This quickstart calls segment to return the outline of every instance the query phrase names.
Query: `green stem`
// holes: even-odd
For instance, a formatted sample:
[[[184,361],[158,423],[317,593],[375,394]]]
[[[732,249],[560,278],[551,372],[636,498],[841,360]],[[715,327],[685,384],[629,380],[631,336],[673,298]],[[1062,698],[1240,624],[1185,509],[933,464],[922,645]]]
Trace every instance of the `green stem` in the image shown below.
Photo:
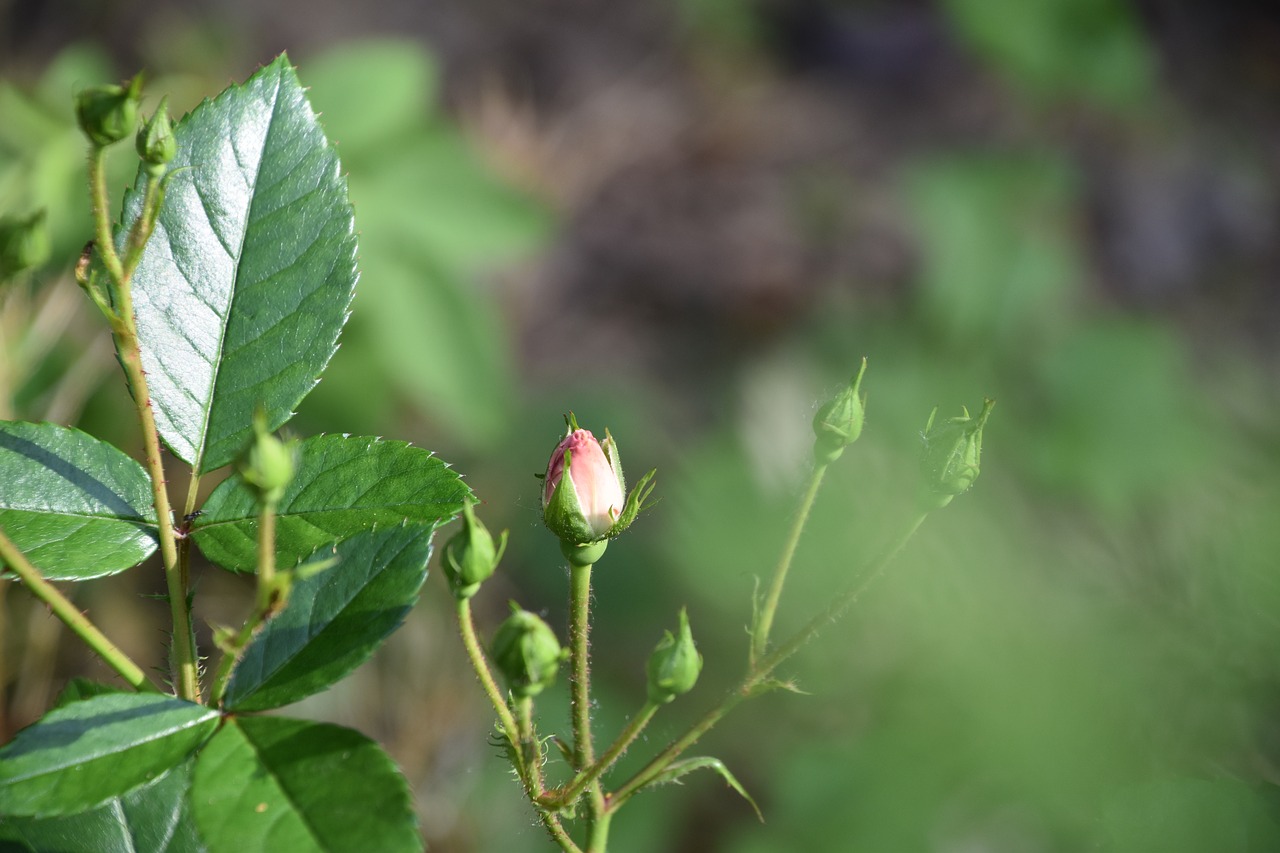
[[[91,144],[89,156],[88,171],[93,219],[95,224],[95,246],[113,282],[118,283],[124,279],[124,269],[115,247],[111,231],[109,203],[105,177],[105,148]]]
[[[123,278],[130,280],[141,258],[142,253],[153,231],[163,197],[163,180],[161,176],[148,175],[142,210],[131,228],[126,241],[125,252],[122,264]]]
[[[520,749],[520,729],[500,690],[477,637],[469,598],[455,601],[460,634],[471,664],[485,692],[498,715],[504,734],[513,746],[520,765],[517,769],[522,779],[526,778],[526,772]]]
[[[112,642],[68,599],[50,582],[39,571],[0,529],[0,559],[20,578],[24,585],[62,621],[127,682],[139,692],[159,692],[140,667]]]
[[[758,614],[751,632],[752,640],[749,658],[750,667],[766,653],[769,635],[785,581],[802,533],[828,466],[826,463],[817,463],[813,469],[802,501],[793,523],[774,573],[766,599]]]
[[[591,564],[580,565],[570,562],[571,585],[569,638],[570,642],[572,727],[574,739],[574,770],[582,773],[595,762],[590,720],[590,699],[589,620]],[[603,820],[605,804],[603,792],[598,779],[588,784],[589,800],[588,821],[590,841],[588,851],[604,848],[596,848],[599,832],[608,833],[608,822]]]
[[[276,556],[275,539],[276,518],[275,503],[268,501],[263,501],[260,509],[259,518],[256,603],[259,610],[268,611],[273,605],[276,594],[275,581]]]
[[[604,853],[607,849],[608,836],[612,815],[610,811],[601,810],[599,814],[592,818],[589,830],[588,844],[586,853]]]
[[[187,598],[187,584],[179,561],[177,543],[157,430],[145,373],[133,310],[130,277],[133,267],[122,264],[112,238],[104,168],[104,149],[95,146],[90,150],[89,175],[97,249],[115,286],[116,306],[111,325],[116,338],[118,354],[136,407],[143,438],[146,466],[150,477],[173,625],[172,676],[177,695],[194,703],[201,700],[195,644]],[[155,181],[149,181],[139,222],[131,231],[127,244],[129,261],[135,266],[151,230],[160,200],[160,190]]]
[[[598,760],[572,780],[570,784],[561,791],[554,792],[543,802],[548,805],[563,806],[573,802],[588,785],[593,782],[609,769],[646,727],[660,706],[647,700],[642,708],[628,724],[610,747]]]
[[[894,542],[856,582],[849,587],[766,657],[757,662],[738,685],[715,707],[709,711],[608,798],[607,810],[612,813],[634,794],[659,775],[686,750],[693,745],[725,715],[744,700],[758,693],[774,669],[794,654],[821,629],[841,615],[861,597],[881,576],[921,525],[927,513],[921,512],[914,517]]]

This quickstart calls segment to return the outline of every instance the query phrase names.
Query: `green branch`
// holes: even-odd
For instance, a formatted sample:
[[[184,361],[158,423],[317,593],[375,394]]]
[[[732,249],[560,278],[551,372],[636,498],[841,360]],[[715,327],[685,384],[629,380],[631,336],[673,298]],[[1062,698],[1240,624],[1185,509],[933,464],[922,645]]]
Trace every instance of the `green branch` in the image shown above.
[[[23,584],[96,653],[128,683],[140,692],[159,692],[158,688],[147,677],[141,668],[111,641],[29,561],[4,532],[0,529],[0,559],[19,577]]]

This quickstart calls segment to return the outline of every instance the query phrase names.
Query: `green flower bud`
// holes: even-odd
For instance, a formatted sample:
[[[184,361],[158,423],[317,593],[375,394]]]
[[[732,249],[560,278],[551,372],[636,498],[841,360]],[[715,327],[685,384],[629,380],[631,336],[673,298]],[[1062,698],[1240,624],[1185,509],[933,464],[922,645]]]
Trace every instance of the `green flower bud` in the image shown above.
[[[921,461],[923,480],[921,503],[928,509],[939,508],[948,504],[953,497],[969,489],[979,474],[983,427],[994,404],[993,400],[987,399],[978,417],[974,419],[964,407],[962,416],[948,418],[937,424],[937,408],[933,410],[922,434],[923,450]]]
[[[864,424],[866,396],[859,397],[860,385],[868,363],[863,357],[859,370],[847,386],[819,409],[813,421],[813,428],[816,438],[814,448],[815,458],[819,464],[828,464],[835,461],[842,454],[845,447],[851,444],[859,437]]]
[[[46,222],[47,215],[43,209],[27,217],[0,217],[0,281],[25,270],[41,266],[48,260],[50,253],[50,238]]]
[[[507,544],[507,532],[503,531],[497,549],[489,530],[475,517],[471,503],[463,507],[463,526],[445,545],[442,563],[453,594],[460,600],[468,599],[477,592],[482,582],[493,574]]]
[[[165,166],[176,156],[177,146],[167,109],[167,97],[162,100],[150,120],[138,130],[135,140],[135,145],[137,152],[147,166],[148,171],[154,174],[162,174]]]
[[[77,120],[83,132],[96,147],[104,147],[123,139],[133,133],[137,122],[137,113],[142,82],[142,75],[137,75],[129,83],[127,88],[119,85],[96,86],[80,91],[75,98]]]
[[[680,622],[677,636],[667,631],[652,653],[647,663],[648,689],[649,700],[656,704],[667,703],[692,689],[698,679],[703,663],[702,656],[697,652],[691,633],[686,610],[682,609],[679,615]]]
[[[274,505],[282,498],[286,488],[293,478],[295,466],[294,450],[290,443],[282,441],[267,430],[263,416],[259,414],[254,417],[254,436],[241,463],[240,470],[244,481],[257,492],[261,503]]]
[[[496,667],[506,680],[509,690],[518,698],[535,696],[552,683],[564,654],[554,632],[542,619],[511,602],[512,615],[499,626],[493,638],[491,653]]]

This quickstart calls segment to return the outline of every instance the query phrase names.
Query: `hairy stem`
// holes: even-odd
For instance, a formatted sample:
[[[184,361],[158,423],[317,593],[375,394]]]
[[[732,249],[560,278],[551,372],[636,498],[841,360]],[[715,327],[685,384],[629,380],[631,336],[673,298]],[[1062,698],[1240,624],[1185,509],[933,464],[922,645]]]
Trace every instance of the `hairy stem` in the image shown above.
[[[89,157],[89,171],[97,250],[114,283],[114,295],[118,300],[112,322],[118,352],[137,411],[143,439],[146,467],[150,477],[173,625],[172,640],[173,682],[177,696],[191,701],[200,702],[200,689],[195,648],[183,569],[179,563],[177,543],[157,430],[142,359],[132,301],[130,276],[133,271],[122,264],[112,239],[103,166],[104,150],[94,146]],[[139,222],[129,235],[130,258],[135,266],[141,250],[131,251],[134,245],[143,246],[149,237],[160,199],[159,182],[149,181]]]
[[[489,665],[475,631],[471,607],[469,599],[460,599],[455,602],[460,635],[472,666],[499,719],[503,732],[512,746],[519,765],[517,770],[523,780],[528,777],[520,749],[520,729],[500,689]]]
[[[802,501],[793,523],[774,573],[764,604],[759,610],[751,633],[752,637],[749,658],[749,666],[753,666],[766,653],[769,635],[785,581],[797,547],[828,465],[824,463],[817,463],[813,469]]]
[[[574,770],[582,773],[595,762],[591,728],[590,660],[589,656],[590,604],[590,583],[592,564],[579,565],[571,562],[570,624],[569,629],[571,676],[571,714],[574,743]],[[608,823],[603,821],[605,801],[600,783],[597,779],[588,785],[589,802],[588,819],[590,841],[588,851],[595,850],[598,832],[604,832],[607,836]]]
[[[67,598],[50,582],[40,572],[0,529],[0,558],[20,579],[26,587],[97,654],[136,690],[146,692],[159,692],[140,667],[112,642]]]
[[[276,592],[275,583],[276,556],[275,539],[276,520],[275,503],[263,500],[260,510],[259,517],[256,602],[259,609],[265,611],[272,607]]]
[[[830,603],[771,653],[753,665],[741,682],[715,707],[710,710],[608,798],[607,807],[610,813],[659,775],[731,710],[744,700],[756,694],[763,688],[774,669],[794,654],[824,627],[839,617],[851,606],[878,580],[923,522],[927,513],[918,513],[893,543],[854,584],[847,588]]]
[[[595,762],[560,791],[551,793],[548,798],[551,803],[562,806],[573,802],[585,788],[609,769],[646,727],[660,706],[647,700],[644,705],[628,724],[605,753]]]

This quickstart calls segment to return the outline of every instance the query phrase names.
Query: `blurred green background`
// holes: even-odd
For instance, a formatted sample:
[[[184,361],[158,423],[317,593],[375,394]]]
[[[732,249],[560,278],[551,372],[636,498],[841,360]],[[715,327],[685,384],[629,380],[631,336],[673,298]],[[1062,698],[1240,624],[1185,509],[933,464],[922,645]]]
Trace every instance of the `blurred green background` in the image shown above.
[[[741,674],[754,580],[768,576],[804,477],[813,411],[867,355],[870,408],[864,436],[831,471],[800,551],[776,630],[797,626],[860,570],[910,510],[919,430],[935,403],[947,413],[997,397],[977,487],[929,520],[885,580],[787,667],[805,694],[775,693],[741,707],[704,741],[758,799],[766,824],[711,774],[641,796],[614,822],[616,851],[1054,853],[1069,851],[1276,851],[1280,838],[1280,18],[1270,3],[1096,0],[740,0],[298,3],[0,0],[0,213],[49,207],[56,261],[5,294],[0,380],[3,416],[71,423],[136,450],[135,428],[105,334],[85,309],[68,271],[89,233],[81,145],[70,114],[72,91],[148,69],[150,94],[182,112],[287,49],[347,169],[360,232],[361,283],[342,349],[291,428],[404,437],[436,451],[469,477],[490,528],[511,528],[510,556],[477,602],[481,624],[495,626],[512,596],[563,627],[567,584],[554,541],[539,525],[538,481],[570,408],[589,429],[610,427],[633,474],[657,466],[660,503],[612,547],[596,573],[598,733],[609,739],[643,700],[645,657],[685,604],[707,664],[700,687],[662,712],[622,765],[636,767]],[[369,666],[295,713],[353,725],[381,740],[407,772],[432,850],[549,850],[488,736],[491,717],[453,634],[444,584],[433,576],[414,616]],[[5,596],[4,736],[35,718],[71,675],[110,676],[18,589]],[[161,666],[165,619],[159,572],[150,566],[76,589],[78,600],[137,658]],[[196,613],[209,622],[236,622],[247,608],[244,581],[201,566]],[[566,718],[563,684],[541,703],[551,722]],[[112,186],[117,200],[133,169],[121,150]]]

